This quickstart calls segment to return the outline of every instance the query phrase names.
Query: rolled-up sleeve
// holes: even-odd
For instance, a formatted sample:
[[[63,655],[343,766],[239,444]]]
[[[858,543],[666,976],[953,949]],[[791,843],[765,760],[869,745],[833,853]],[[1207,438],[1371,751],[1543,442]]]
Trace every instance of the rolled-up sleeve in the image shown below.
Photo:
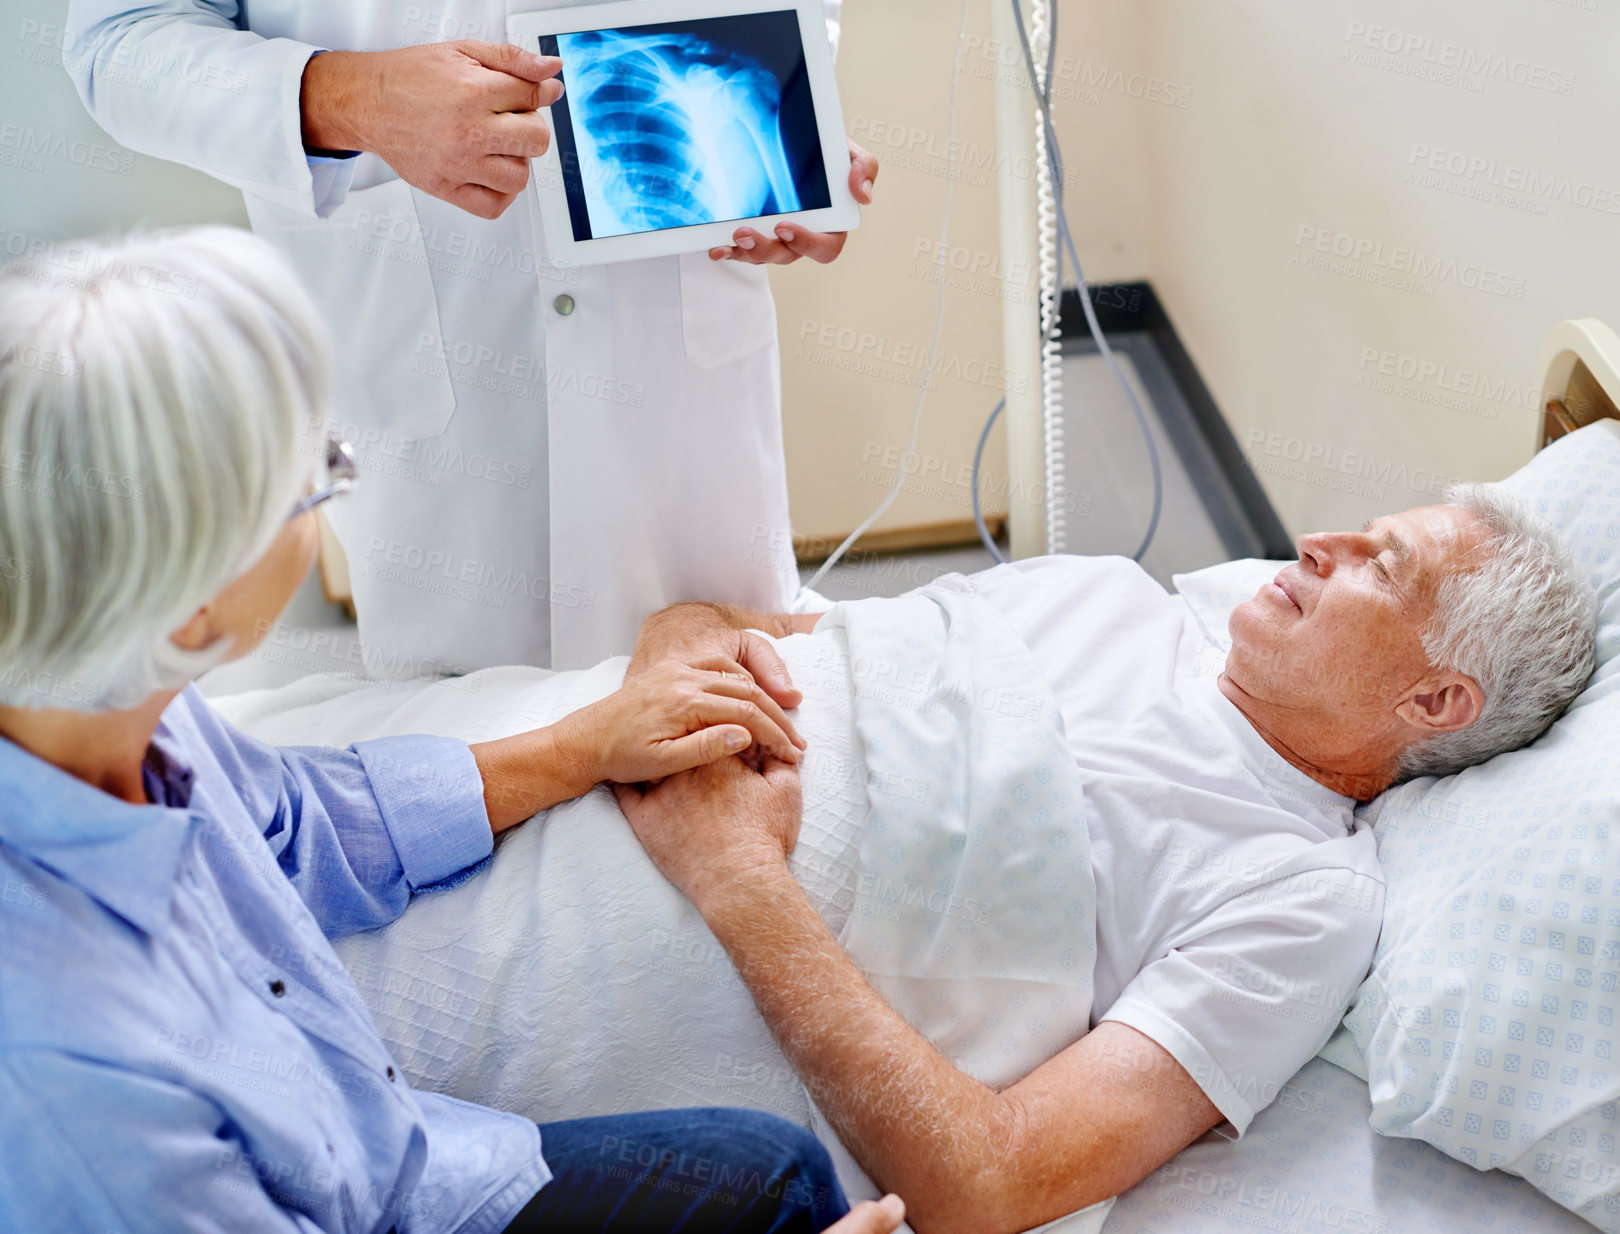
[[[311,171],[315,213],[322,218],[328,217],[343,204],[352,185],[357,161],[356,157],[339,157],[311,155],[307,161]]]
[[[270,746],[232,728],[191,686],[164,715],[164,723],[189,747],[205,742],[286,875],[330,939],[391,923],[403,912],[413,894],[484,860],[493,851],[493,836],[484,802],[482,778],[467,743],[442,737],[406,736],[367,741],[348,748]]]
[[[406,881],[414,891],[444,880],[491,855],[493,837],[483,799],[483,778],[466,743],[438,737],[411,736],[370,741],[352,746],[366,772],[380,814],[401,864]]]
[[[281,867],[328,936],[334,938],[397,920],[415,893],[485,859],[493,850],[493,837],[483,800],[481,779],[467,744],[437,737],[400,737],[377,740],[346,749],[306,747],[269,750],[282,767],[279,796],[273,783],[261,779],[256,816],[267,821],[264,834]],[[257,744],[237,733],[242,744]]]

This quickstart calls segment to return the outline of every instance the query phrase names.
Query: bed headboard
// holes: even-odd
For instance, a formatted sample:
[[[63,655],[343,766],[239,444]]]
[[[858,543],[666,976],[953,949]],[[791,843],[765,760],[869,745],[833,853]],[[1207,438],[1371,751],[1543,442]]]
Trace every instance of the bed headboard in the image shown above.
[[[1620,419],[1620,336],[1598,319],[1590,318],[1561,321],[1550,333],[1544,345],[1541,360],[1544,418],[1538,448],[1597,419]]]

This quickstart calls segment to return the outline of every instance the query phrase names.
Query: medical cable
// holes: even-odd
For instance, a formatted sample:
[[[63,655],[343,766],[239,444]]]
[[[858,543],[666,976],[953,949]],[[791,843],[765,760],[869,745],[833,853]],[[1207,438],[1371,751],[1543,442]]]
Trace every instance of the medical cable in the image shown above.
[[[1007,559],[990,534],[981,509],[978,480],[983,452],[991,431],[1006,402],[1004,397],[996,405],[985,424],[978,441],[973,462],[971,496],[974,521],[984,545],[998,564],[1007,564]]]
[[[1055,223],[1061,244],[1054,264],[1058,288],[1062,287],[1062,259],[1065,248],[1076,277],[1079,297],[1091,336],[1130,404],[1148,452],[1153,483],[1153,503],[1148,528],[1132,559],[1140,562],[1153,541],[1162,513],[1163,479],[1158,450],[1146,416],[1100,326],[1067,220],[1063,197],[1064,166],[1051,114],[1050,100],[1056,36],[1056,10],[1054,4],[1046,31],[1046,74],[1036,73],[1034,52],[1018,0],[1011,0],[1015,22],[1040,114],[1040,143],[1046,173],[1040,185],[1055,197]],[[1063,476],[1060,421],[1050,407],[1043,407],[1043,447],[1046,451],[1046,506],[1049,552],[1053,551],[1051,532],[1057,516]],[[983,443],[1004,404],[1004,398],[990,414],[982,434],[971,478],[977,525],[983,542],[997,560],[1004,560],[978,513],[979,464]],[[1045,298],[1052,272],[1043,266],[1040,272],[1043,301],[1043,402],[1046,376]],[[1035,0],[1031,25],[1042,19],[1046,11],[1042,0]],[[1044,260],[1047,221],[1037,208],[1042,229],[1041,248]],[[1056,438],[1058,467],[1053,467],[1052,444]]]
[[[897,469],[893,485],[874,511],[844,539],[803,586],[812,590],[869,528],[883,516],[901,491],[917,446],[923,410],[935,371],[946,306],[948,245],[956,175],[955,138],[959,84],[962,73],[969,0],[962,0],[956,40],[953,74],[949,94],[946,150],[948,161],[938,257],[938,290],[934,326],[912,419],[908,445]]]
[[[1036,92],[1046,144],[1049,148],[1051,169],[1057,202],[1057,225],[1076,277],[1078,295],[1092,338],[1130,404],[1149,456],[1153,485],[1152,509],[1144,538],[1132,557],[1139,563],[1151,544],[1161,517],[1163,496],[1162,470],[1156,443],[1144,411],[1101,328],[1067,220],[1063,196],[1064,165],[1051,111],[1051,69],[1055,47],[1056,13],[1054,4],[1051,14],[1047,63],[1048,71],[1043,88]],[[1017,0],[1012,0],[1016,27],[1031,80],[1036,81],[1033,50]],[[1049,487],[1046,493],[1049,510],[1056,506],[1060,496],[1059,489]]]
[[[1063,491],[1065,480],[1062,412],[1063,402],[1063,371],[1060,309],[1062,286],[1061,250],[1058,246],[1056,220],[1058,205],[1054,184],[1054,168],[1044,111],[1035,116],[1037,251],[1043,468],[1045,492],[1045,551],[1053,555],[1066,551],[1066,528],[1055,495]],[[1049,98],[1051,87],[1050,64],[1036,71],[1034,55],[1056,46],[1047,22],[1052,0],[1032,0],[1031,31],[1026,38],[1033,84],[1038,97]]]

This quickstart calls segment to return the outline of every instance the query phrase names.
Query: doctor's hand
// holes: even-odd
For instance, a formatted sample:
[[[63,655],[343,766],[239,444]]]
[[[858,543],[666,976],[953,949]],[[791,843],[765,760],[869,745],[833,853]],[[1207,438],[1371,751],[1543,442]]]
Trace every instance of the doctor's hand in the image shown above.
[[[796,732],[778,704],[740,670],[705,663],[691,664],[672,659],[662,661],[633,679],[628,678],[619,691],[560,720],[558,737],[587,765],[589,782],[633,783],[655,781],[754,747],[789,765],[798,763],[801,754]]]
[[[554,103],[562,94],[559,58],[541,57],[511,45],[463,40],[372,52],[328,51],[310,58],[302,77],[301,104],[304,143],[312,149],[375,152],[407,183],[485,219],[497,218],[527,185],[530,159],[545,153],[550,141],[549,127],[536,110]]]
[[[798,838],[802,809],[799,769],[765,754],[757,767],[740,758],[726,758],[666,780],[652,788],[621,784],[614,789],[620,806],[642,846],[668,880],[701,910],[713,895],[749,872],[783,867]]]
[[[741,227],[734,232],[734,247],[715,247],[708,252],[712,261],[729,260],[753,264],[785,265],[806,257],[824,265],[839,256],[848,236],[847,232],[825,233],[811,231],[797,223],[784,223],[776,226],[769,238],[753,228]],[[858,203],[869,206],[873,199],[873,187],[880,167],[877,157],[848,138],[851,161],[849,176],[850,189]]]

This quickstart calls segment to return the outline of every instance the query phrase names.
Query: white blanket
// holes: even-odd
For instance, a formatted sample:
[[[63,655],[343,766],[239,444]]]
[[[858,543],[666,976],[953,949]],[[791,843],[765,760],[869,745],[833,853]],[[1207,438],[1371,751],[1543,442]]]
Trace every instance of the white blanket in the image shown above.
[[[1095,954],[1092,877],[1081,781],[1065,742],[1057,708],[1029,653],[992,607],[939,585],[903,598],[838,605],[815,631],[776,643],[806,701],[793,718],[810,743],[803,769],[805,821],[791,867],[818,911],[889,1002],[962,1069],[997,1088],[1012,1082],[1087,1032]],[[815,1129],[832,1151],[852,1200],[877,1193],[815,1110],[724,954],[691,906],[657,873],[604,788],[507,833],[493,860],[453,887],[419,896],[397,924],[338,943],[386,1041],[414,1084],[545,1120],[662,1107],[734,1103],[773,1111]],[[341,744],[394,733],[429,732],[478,741],[548,723],[617,687],[626,662],[618,658],[581,673],[502,668],[424,687],[322,677],[221,702],[221,711],[250,733],[278,744]],[[1111,1200],[1053,1225],[1074,1231],[1100,1228]]]

